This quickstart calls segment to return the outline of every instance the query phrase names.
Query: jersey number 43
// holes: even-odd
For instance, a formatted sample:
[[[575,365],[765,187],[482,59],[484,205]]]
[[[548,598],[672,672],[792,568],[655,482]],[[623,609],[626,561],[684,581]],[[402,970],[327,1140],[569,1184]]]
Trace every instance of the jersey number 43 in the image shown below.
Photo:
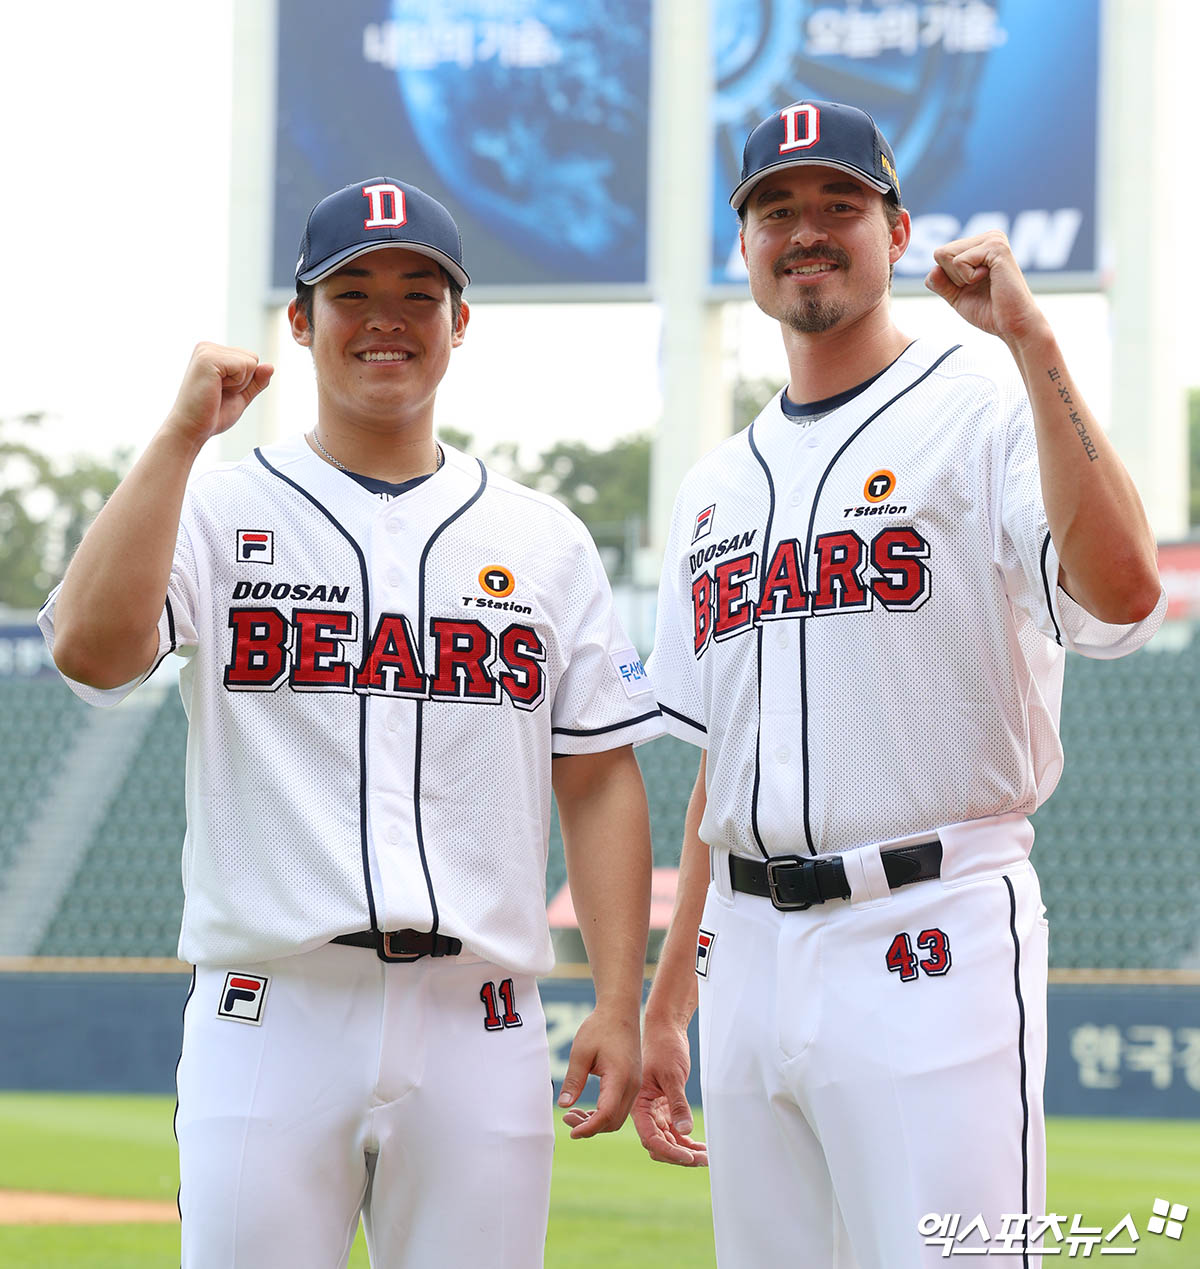
[[[916,947],[929,954],[923,959],[914,953],[912,940],[907,932],[898,933],[893,939],[886,953],[886,964],[889,971],[899,974],[901,981],[913,981],[919,977],[919,970],[932,978],[946,974],[951,966],[951,956],[948,936],[940,929],[933,928],[920,931],[916,940]]]

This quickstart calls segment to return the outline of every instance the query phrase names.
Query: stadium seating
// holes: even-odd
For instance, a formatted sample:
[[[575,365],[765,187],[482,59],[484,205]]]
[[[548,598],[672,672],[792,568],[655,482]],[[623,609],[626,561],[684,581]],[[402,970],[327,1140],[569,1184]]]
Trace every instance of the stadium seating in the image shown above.
[[[51,790],[72,730],[72,718],[86,708],[57,677],[30,679],[0,679],[0,886],[14,852],[25,839],[27,828]]]
[[[1200,813],[1200,717],[1195,709],[1200,681],[1200,640],[1194,639],[1181,648],[1152,647],[1112,663],[1069,656],[1066,670],[1062,732],[1067,765],[1055,794],[1035,815],[1036,842],[1033,856],[1040,877],[1051,930],[1051,965],[1057,968],[1105,967],[1130,969],[1196,967],[1200,953],[1200,851],[1195,827]]]
[[[183,789],[186,722],[178,692],[168,690],[149,725],[124,779],[94,835],[89,850],[39,952],[44,955],[170,957],[175,954],[183,900],[180,857],[185,828]]]

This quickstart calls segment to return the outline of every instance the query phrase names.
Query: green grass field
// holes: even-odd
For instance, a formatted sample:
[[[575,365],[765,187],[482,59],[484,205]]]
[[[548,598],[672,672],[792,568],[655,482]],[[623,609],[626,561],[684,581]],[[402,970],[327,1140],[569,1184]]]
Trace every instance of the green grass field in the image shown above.
[[[551,1269],[713,1269],[706,1174],[649,1163],[628,1125],[619,1135],[574,1143],[561,1133],[557,1148],[546,1265]],[[1136,1269],[1182,1269],[1200,1262],[1200,1135],[1195,1121],[1054,1119],[1050,1123],[1050,1210],[1083,1216],[1083,1223],[1109,1230],[1129,1211],[1143,1235],[1136,1252]],[[177,1183],[171,1098],[0,1093],[0,1187],[122,1197],[173,1199]],[[0,1226],[0,1264],[9,1269],[158,1269],[178,1263],[178,1234],[174,1225]],[[1146,1234],[1146,1219],[1157,1196],[1195,1208],[1179,1242]],[[361,1235],[350,1262],[353,1269],[368,1269]]]

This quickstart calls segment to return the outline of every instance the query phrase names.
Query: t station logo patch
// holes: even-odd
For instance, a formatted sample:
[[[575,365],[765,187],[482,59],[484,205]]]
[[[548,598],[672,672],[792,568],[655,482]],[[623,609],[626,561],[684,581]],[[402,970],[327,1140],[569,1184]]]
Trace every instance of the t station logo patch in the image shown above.
[[[234,971],[227,974],[216,1014],[220,1018],[258,1026],[262,1024],[262,1017],[269,981],[269,977]]]
[[[878,469],[870,474],[864,483],[862,494],[866,505],[851,506],[843,508],[844,518],[880,515],[891,515],[906,514],[908,510],[907,504],[889,502],[896,489],[897,481],[895,474],[887,469]]]
[[[511,572],[501,565],[495,564],[483,567],[478,576],[479,585],[490,596],[494,598],[505,598],[511,594],[515,585],[515,580]]]
[[[462,597],[464,607],[479,607],[511,611],[528,615],[532,613],[532,609],[529,605],[516,602],[510,598],[515,588],[515,578],[510,570],[499,564],[490,564],[481,569],[477,579],[479,587],[485,592],[483,597],[466,595]]]
[[[261,530],[237,530],[237,563],[252,563],[273,564],[273,531]]]

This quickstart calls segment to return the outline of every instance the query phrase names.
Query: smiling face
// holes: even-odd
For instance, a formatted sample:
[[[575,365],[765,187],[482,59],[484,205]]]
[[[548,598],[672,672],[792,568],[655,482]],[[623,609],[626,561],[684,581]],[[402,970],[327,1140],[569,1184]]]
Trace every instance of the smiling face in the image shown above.
[[[470,312],[465,302],[456,316],[452,311],[450,287],[442,268],[426,256],[404,248],[386,248],[361,255],[314,286],[311,316],[294,300],[289,309],[293,337],[312,352],[317,381],[319,417],[325,424],[358,426],[375,433],[391,433],[416,426],[422,430],[431,427],[435,394],[447,368],[451,350],[462,342]]]
[[[886,308],[892,267],[908,246],[909,218],[902,210],[891,225],[880,193],[841,170],[817,166],[800,166],[765,175],[746,200],[740,247],[748,269],[752,297],[762,310],[799,334],[818,334],[841,327]]]

